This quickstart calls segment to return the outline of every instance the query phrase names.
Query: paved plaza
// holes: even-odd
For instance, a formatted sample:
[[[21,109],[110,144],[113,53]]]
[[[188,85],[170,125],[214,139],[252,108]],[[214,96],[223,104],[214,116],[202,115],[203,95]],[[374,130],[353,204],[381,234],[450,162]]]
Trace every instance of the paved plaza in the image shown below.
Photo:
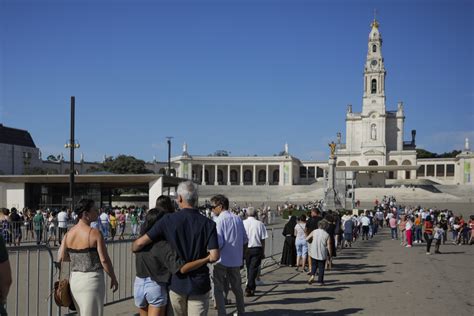
[[[326,286],[308,285],[306,273],[296,272],[294,268],[273,265],[265,269],[262,279],[265,285],[257,287],[256,297],[245,298],[247,315],[304,315],[309,314],[332,315],[349,315],[353,314],[370,315],[474,315],[472,287],[472,264],[474,257],[474,248],[471,246],[441,245],[441,255],[426,255],[424,245],[415,244],[413,248],[401,247],[399,242],[388,237],[389,230],[385,227],[380,234],[368,241],[357,241],[352,247],[339,252],[332,271],[327,271],[325,278]],[[133,315],[137,312],[131,299],[105,308],[106,315]],[[232,315],[236,310],[231,304],[226,311]],[[218,315],[211,302],[210,315]],[[235,302],[231,293],[229,297]]]

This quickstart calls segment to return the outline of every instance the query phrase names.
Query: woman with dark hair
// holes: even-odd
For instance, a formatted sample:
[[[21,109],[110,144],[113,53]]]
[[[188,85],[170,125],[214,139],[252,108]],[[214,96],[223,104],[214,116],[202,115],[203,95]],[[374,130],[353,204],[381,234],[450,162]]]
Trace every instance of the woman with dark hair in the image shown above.
[[[75,212],[78,217],[78,223],[67,232],[63,238],[59,252],[58,261],[71,261],[70,267],[71,271],[70,282],[71,292],[74,304],[79,315],[94,315],[103,316],[105,284],[103,269],[111,277],[111,289],[115,292],[118,288],[118,282],[114,272],[112,264],[108,254],[104,239],[99,230],[90,227],[91,222],[96,221],[98,217],[98,210],[93,200],[83,199],[79,202]]]
[[[297,223],[296,216],[291,216],[287,224],[285,225],[282,233],[285,238],[284,244],[282,252],[281,264],[286,265],[292,267],[296,265],[296,255],[295,236],[294,231],[295,233],[295,227]]]
[[[155,243],[145,246],[142,250],[136,253],[136,272],[137,274],[134,285],[134,293],[135,305],[139,308],[139,312],[141,316],[147,315],[160,316],[166,315],[166,308],[168,301],[168,286],[172,274],[185,274],[202,266],[210,262],[210,256],[187,263],[179,257],[171,247],[168,242],[163,239]],[[141,231],[141,235],[145,234],[155,223],[168,213],[166,209],[156,208],[148,211]]]
[[[175,211],[175,206],[174,208],[173,202],[170,197],[165,195],[162,195],[157,198],[155,208],[159,209],[163,209],[166,212],[171,213]]]

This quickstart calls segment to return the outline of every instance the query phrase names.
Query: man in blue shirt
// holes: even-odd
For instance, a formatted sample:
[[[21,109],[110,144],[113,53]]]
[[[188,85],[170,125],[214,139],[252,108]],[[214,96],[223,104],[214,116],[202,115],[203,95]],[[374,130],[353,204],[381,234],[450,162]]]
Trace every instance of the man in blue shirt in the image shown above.
[[[215,223],[200,214],[194,207],[198,200],[197,188],[193,182],[187,181],[179,184],[177,191],[177,202],[180,210],[164,217],[159,221],[145,234],[133,243],[132,250],[136,252],[146,245],[161,239],[166,239],[182,259],[187,263],[207,256],[209,250],[211,263],[219,260],[219,248]],[[205,265],[185,275],[178,273],[172,276],[170,287],[170,300],[174,315],[207,315],[209,304],[209,292],[211,288],[208,267]]]
[[[226,315],[225,300],[224,296],[225,288],[225,282],[229,282],[236,299],[237,311],[237,315],[243,315],[245,310],[243,292],[241,284],[241,279],[240,268],[243,264],[243,258],[244,248],[248,242],[247,235],[241,218],[229,212],[229,200],[223,195],[217,195],[211,198],[211,209],[217,217],[216,222],[220,256],[220,260],[216,264],[213,270],[214,294],[219,316]]]

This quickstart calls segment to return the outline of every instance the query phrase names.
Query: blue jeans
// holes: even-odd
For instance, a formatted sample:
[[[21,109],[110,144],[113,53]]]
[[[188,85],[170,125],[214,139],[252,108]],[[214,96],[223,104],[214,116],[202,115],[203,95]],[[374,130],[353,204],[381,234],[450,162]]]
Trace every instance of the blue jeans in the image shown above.
[[[308,252],[308,246],[307,241],[303,238],[297,238],[295,244],[296,248],[298,257],[306,257]]]
[[[415,241],[422,241],[422,228],[420,227],[416,227],[415,230]]]
[[[313,257],[311,261],[312,265],[311,270],[311,274],[313,277],[316,273],[316,267],[318,270],[318,283],[324,283],[324,278],[325,266],[326,260],[318,260],[314,258]]]
[[[36,238],[36,242],[38,246],[41,243],[43,231],[41,230],[35,230]]]
[[[149,277],[143,278],[136,277],[134,285],[134,299],[136,307],[140,308],[144,308],[150,305],[154,307],[161,307],[167,305],[168,300],[167,287],[167,283],[158,283],[154,281]]]
[[[394,239],[398,239],[398,237],[397,228],[391,228],[391,238]]]

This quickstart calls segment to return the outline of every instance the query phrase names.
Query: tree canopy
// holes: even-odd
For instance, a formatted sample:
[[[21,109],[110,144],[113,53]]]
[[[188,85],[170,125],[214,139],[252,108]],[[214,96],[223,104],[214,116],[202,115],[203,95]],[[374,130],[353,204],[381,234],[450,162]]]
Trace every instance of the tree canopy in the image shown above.
[[[423,149],[416,149],[417,153],[417,157],[418,159],[427,158],[454,158],[459,154],[462,152],[458,150],[454,150],[450,152],[445,152],[441,154],[434,153]]]
[[[145,168],[145,162],[132,156],[124,155],[120,155],[116,157],[109,157],[102,163],[97,167],[93,167],[89,168],[88,172],[107,171],[116,174],[147,174],[153,172]]]

